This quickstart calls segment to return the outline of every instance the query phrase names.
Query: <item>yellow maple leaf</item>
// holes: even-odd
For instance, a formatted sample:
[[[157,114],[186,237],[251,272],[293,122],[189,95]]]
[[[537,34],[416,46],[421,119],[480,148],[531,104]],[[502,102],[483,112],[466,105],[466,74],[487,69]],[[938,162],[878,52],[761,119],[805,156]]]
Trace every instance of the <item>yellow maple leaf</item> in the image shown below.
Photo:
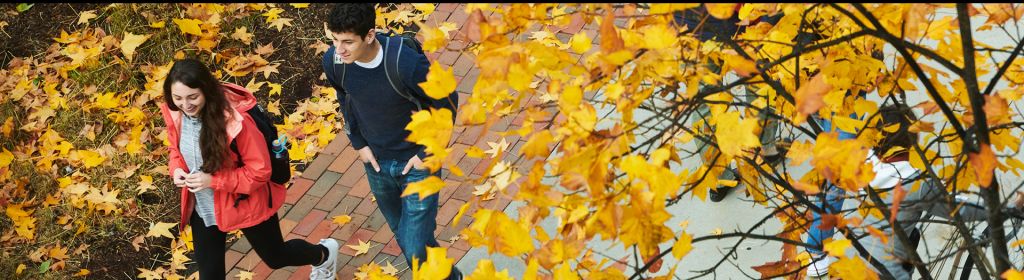
[[[814,145],[808,140],[803,141],[805,142],[794,141],[791,146],[786,155],[786,157],[792,160],[788,165],[791,166],[798,166],[804,162],[804,161],[813,156]]]
[[[417,21],[415,22],[420,28],[418,35],[423,36],[422,45],[422,50],[427,53],[437,52],[439,50],[443,49],[448,44],[447,33],[443,29],[431,27]]]
[[[152,28],[161,28],[165,27],[165,21],[161,21],[150,24],[151,29]]]
[[[0,147],[1,150],[2,148],[2,152],[0,152],[0,169],[2,169],[10,165],[14,158],[14,155],[10,151],[5,148]]]
[[[309,3],[292,3],[288,4],[296,8],[307,8],[309,5]]]
[[[270,25],[270,27],[276,27],[279,32],[280,32],[284,25],[291,26],[293,25],[290,22],[294,19],[286,18],[280,18],[278,19],[273,21]]]
[[[686,234],[684,231],[673,246],[672,253],[675,258],[680,259],[689,253],[693,248],[691,244],[693,235],[691,234]]]
[[[104,109],[112,109],[120,106],[120,96],[115,93],[117,92],[109,92],[105,94],[97,94],[95,104]]]
[[[466,279],[474,280],[478,279],[499,280],[511,280],[516,279],[509,276],[508,269],[505,269],[499,272],[495,269],[493,261],[488,259],[483,259],[478,262],[476,270],[473,271],[472,276],[467,277]],[[531,260],[535,260],[532,257]]]
[[[758,124],[756,118],[749,118],[739,122],[740,113],[736,111],[721,114],[717,117],[718,127],[714,133],[718,141],[719,147],[722,152],[728,159],[741,154],[744,149],[757,147],[760,143],[754,131]]]
[[[464,203],[460,208],[458,212],[454,218],[451,224],[456,225],[457,225],[460,220],[465,213],[467,211],[471,204],[469,203]],[[454,243],[454,241],[451,242]]]
[[[756,63],[754,61],[746,59],[740,56],[736,55],[726,55],[726,60],[729,65],[735,73],[741,77],[750,77],[755,74],[759,73]]]
[[[267,108],[267,112],[276,115],[281,115],[279,104],[280,100],[275,100],[277,101],[272,101],[268,103]]]
[[[357,251],[355,253],[353,256],[358,256],[364,254],[366,254],[371,247],[372,247],[370,243],[362,241],[357,239],[359,243],[359,245],[345,245],[348,247]]]
[[[427,259],[421,264],[417,261],[413,261],[413,279],[430,280],[441,280],[446,278],[451,272],[452,264],[454,263],[454,259],[446,258],[446,248],[442,247],[427,247]]]
[[[48,257],[53,259],[62,260],[63,260],[70,257],[71,256],[67,255],[68,247],[61,248],[59,242],[54,248],[49,250],[47,254]]]
[[[242,27],[236,28],[235,32],[230,36],[231,38],[236,39],[246,44],[250,44],[254,42],[251,38],[255,35],[247,32],[247,27],[243,26]]]
[[[200,26],[203,22],[199,20],[195,19],[172,19],[176,23],[183,34],[192,34],[198,36],[202,36],[202,30]]]
[[[709,14],[714,17],[720,19],[727,19],[731,17],[735,12],[735,8],[737,4],[727,3],[717,4],[709,3],[705,3],[706,7]]]
[[[431,176],[421,181],[408,184],[401,196],[404,197],[413,194],[418,194],[420,200],[424,199],[430,195],[438,192],[447,185],[439,177],[435,176]]]
[[[474,146],[467,149],[465,150],[466,156],[477,158],[483,158],[486,156],[486,152],[479,148],[479,147]]]
[[[169,229],[177,225],[176,223],[170,223],[158,222],[158,223],[150,227],[149,231],[146,236],[148,237],[153,236],[153,237],[162,236],[169,238],[174,238],[172,234],[170,233]]]
[[[243,270],[234,276],[235,278],[239,278],[239,280],[251,280],[258,274],[249,271],[245,271]]]
[[[90,273],[90,271],[86,269],[81,269],[79,272],[71,276],[74,277],[83,276],[91,274]]]
[[[381,272],[392,276],[396,276],[399,272],[399,270],[393,266],[390,262],[391,261],[387,261],[387,266],[381,268]]]
[[[823,245],[824,251],[828,252],[829,256],[838,257],[845,257],[845,250],[851,246],[851,241],[847,239],[837,239],[839,240],[834,240],[828,244]]]
[[[163,278],[159,272],[153,271],[146,269],[140,268],[136,268],[141,271],[137,276],[137,278],[144,278],[148,280],[163,279]]]
[[[98,153],[93,151],[85,150],[77,150],[77,156],[81,161],[86,169],[91,168],[99,165],[103,163],[108,157],[103,157]]]
[[[140,175],[141,180],[138,187],[136,189],[140,195],[145,192],[149,190],[154,190],[157,188],[151,184],[154,182],[151,176],[144,175]]]
[[[5,137],[10,137],[11,132],[12,132],[14,127],[13,120],[13,116],[10,116],[4,123],[1,130]]]
[[[861,279],[870,280],[879,279],[877,272],[867,267],[866,261],[855,255],[853,258],[841,258],[830,265],[830,268],[834,268],[838,275],[842,279]]]
[[[19,264],[16,270],[16,274],[18,274],[20,275],[27,267],[23,264]]]
[[[503,136],[500,143],[491,142],[487,142],[488,146],[489,144],[490,149],[484,152],[485,153],[492,154],[491,158],[495,158],[503,151],[507,149],[509,145],[506,141],[504,137]]]
[[[268,86],[270,87],[270,92],[268,93],[268,97],[270,96],[274,96],[275,94],[280,95],[281,91],[282,85],[268,82]]]
[[[268,78],[271,73],[280,73],[277,69],[277,67],[282,63],[277,63],[275,64],[270,64],[262,66],[256,69],[255,72],[263,72],[266,80]]]
[[[1019,271],[1014,268],[1011,268],[1000,275],[1001,278],[1009,280],[1024,280],[1024,273],[1023,273]]]
[[[557,141],[550,130],[542,130],[542,131],[535,133],[523,146],[520,150],[520,154],[525,155],[527,159],[535,157],[547,158],[551,153],[551,151],[547,144]]]
[[[305,160],[306,158],[305,152],[306,148],[310,143],[304,139],[300,140],[294,139],[289,150],[289,156],[291,160]]]
[[[455,91],[457,84],[453,74],[453,69],[444,70],[438,62],[434,61],[430,67],[427,76],[427,81],[419,84],[428,96],[434,99],[446,99],[451,93]]]
[[[127,57],[129,62],[131,62],[136,48],[146,41],[151,35],[147,34],[143,35],[136,35],[129,32],[125,32],[125,36],[121,43],[121,50],[125,57]]]
[[[581,55],[589,51],[592,46],[592,39],[586,33],[582,32],[573,36],[570,40],[570,44],[574,52]]]
[[[95,10],[90,10],[88,11],[83,11],[80,15],[77,24],[87,23],[90,19],[95,18],[98,16],[95,14]]]
[[[261,15],[267,17],[266,22],[270,22],[275,20],[279,18],[279,14],[285,10],[275,7],[269,10]]]
[[[351,217],[347,215],[337,215],[339,216],[335,216],[332,218],[332,222],[339,225],[339,227],[344,225],[351,221]]]
[[[53,108],[46,106],[42,107],[33,107],[34,112],[30,113],[28,118],[31,119],[39,118],[39,122],[46,122],[46,120],[54,116],[56,112]]]

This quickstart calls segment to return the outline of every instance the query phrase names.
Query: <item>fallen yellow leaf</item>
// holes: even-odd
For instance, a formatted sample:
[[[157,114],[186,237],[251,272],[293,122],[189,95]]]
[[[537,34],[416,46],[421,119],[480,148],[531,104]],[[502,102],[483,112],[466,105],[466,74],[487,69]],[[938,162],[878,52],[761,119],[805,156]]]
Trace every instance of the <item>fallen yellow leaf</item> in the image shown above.
[[[81,13],[78,21],[77,24],[87,23],[90,19],[95,18],[98,16],[95,14],[95,10],[90,10],[88,11],[84,11]]]
[[[71,276],[73,277],[84,276],[90,274],[90,271],[86,269],[81,269],[79,272]]]
[[[343,226],[349,222],[351,221],[351,217],[347,215],[341,215],[337,216],[334,216],[332,222],[339,225],[339,226]]]
[[[360,245],[346,245],[346,246],[355,250],[356,250],[355,254],[352,256],[359,256],[359,255],[367,253],[370,247],[372,247],[370,243],[362,241],[363,240],[358,240],[359,244]]]
[[[136,35],[126,31],[124,40],[122,40],[121,44],[121,48],[122,52],[129,62],[131,62],[136,48],[146,41],[151,35],[146,34],[144,35]]]
[[[202,24],[202,21],[195,19],[172,19],[179,27],[183,34],[192,34],[198,36],[202,36],[202,31],[199,24]]]
[[[278,19],[273,21],[270,25],[270,27],[276,27],[278,31],[281,31],[284,25],[291,26],[293,25],[291,23],[292,19],[286,18],[280,18]]]
[[[248,271],[241,271],[233,277],[238,278],[240,279],[238,280],[251,280],[258,274]]]
[[[177,223],[169,223],[159,222],[155,225],[151,226],[146,236],[148,237],[151,236],[155,237],[162,236],[169,238],[174,238],[172,234],[170,233],[169,229],[175,226]]]

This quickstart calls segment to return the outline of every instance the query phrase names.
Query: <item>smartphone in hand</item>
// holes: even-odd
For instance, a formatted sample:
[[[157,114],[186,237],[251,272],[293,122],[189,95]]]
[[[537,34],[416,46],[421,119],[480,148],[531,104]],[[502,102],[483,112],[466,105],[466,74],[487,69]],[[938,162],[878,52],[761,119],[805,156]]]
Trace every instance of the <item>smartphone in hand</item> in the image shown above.
[[[189,174],[189,175],[193,174],[200,173],[200,172],[199,168],[194,168]],[[185,180],[185,177],[183,176],[180,177],[181,180]],[[192,187],[189,187],[190,190],[194,190],[196,188]]]

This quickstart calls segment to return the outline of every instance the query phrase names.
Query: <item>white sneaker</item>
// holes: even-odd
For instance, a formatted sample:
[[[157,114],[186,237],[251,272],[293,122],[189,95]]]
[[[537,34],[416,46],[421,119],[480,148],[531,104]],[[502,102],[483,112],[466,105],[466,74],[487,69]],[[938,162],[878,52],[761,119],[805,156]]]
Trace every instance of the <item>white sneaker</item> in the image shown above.
[[[311,280],[334,280],[338,269],[337,266],[337,258],[339,247],[338,242],[332,238],[328,238],[326,239],[322,239],[318,244],[326,247],[328,251],[327,260],[321,264],[312,266],[312,271],[310,275]]]
[[[828,275],[828,266],[835,260],[831,257],[826,256],[815,261],[813,261],[807,269],[807,276],[812,277],[820,277]],[[812,260],[816,259],[812,256]]]

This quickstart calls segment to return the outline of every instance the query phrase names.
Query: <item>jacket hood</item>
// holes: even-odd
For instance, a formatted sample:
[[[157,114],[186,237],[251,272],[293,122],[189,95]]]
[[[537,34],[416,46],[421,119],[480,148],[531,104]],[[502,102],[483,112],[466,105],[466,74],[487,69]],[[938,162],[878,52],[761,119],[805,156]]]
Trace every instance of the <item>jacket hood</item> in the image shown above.
[[[234,109],[239,112],[243,112],[253,108],[257,104],[257,100],[251,92],[241,86],[232,84],[222,84],[227,99]]]

